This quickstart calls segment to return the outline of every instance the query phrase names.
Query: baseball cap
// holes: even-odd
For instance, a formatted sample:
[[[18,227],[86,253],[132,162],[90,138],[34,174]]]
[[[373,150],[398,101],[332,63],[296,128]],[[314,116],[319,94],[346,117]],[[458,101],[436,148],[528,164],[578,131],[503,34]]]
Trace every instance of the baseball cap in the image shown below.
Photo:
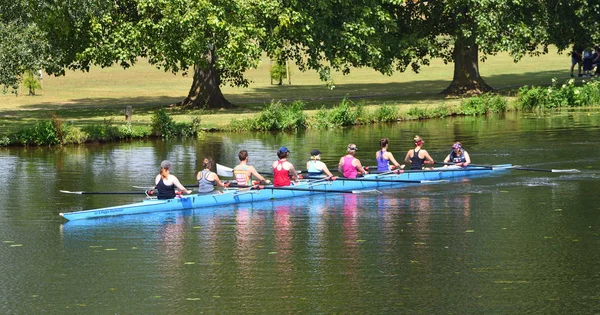
[[[278,151],[279,152],[284,153],[288,153],[292,151],[289,151],[287,147],[283,146],[279,148]]]
[[[166,160],[165,160],[161,162],[161,168],[168,169],[170,169],[172,167],[172,163],[170,161]]]
[[[321,152],[317,149],[315,149],[311,151],[311,156],[316,156],[321,154]]]

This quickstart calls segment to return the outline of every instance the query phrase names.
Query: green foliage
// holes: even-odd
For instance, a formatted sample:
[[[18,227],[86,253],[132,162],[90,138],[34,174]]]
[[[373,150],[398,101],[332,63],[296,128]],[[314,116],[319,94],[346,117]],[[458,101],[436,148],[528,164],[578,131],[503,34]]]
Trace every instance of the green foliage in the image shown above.
[[[489,113],[493,113],[504,112],[507,107],[507,102],[504,98],[499,95],[490,93],[487,93],[480,96],[475,96],[462,100],[458,110],[465,115],[483,115]]]
[[[364,114],[363,107],[359,104],[355,106],[352,101],[345,98],[337,105],[330,109],[322,108],[318,111],[313,120],[311,125],[315,128],[320,129],[328,129],[351,125],[364,122],[369,119]]]
[[[383,104],[385,105],[382,105],[376,109],[372,116],[374,121],[379,122],[390,122],[397,121],[399,118],[398,110],[396,107],[387,105]]]
[[[11,88],[13,94],[17,92],[19,82],[22,80],[21,75],[27,71],[31,74],[30,69],[39,69],[48,66],[51,61],[49,57],[49,48],[47,39],[44,33],[39,28],[37,24],[26,20],[25,16],[13,16],[9,22],[0,21],[0,56],[2,56],[0,64],[0,83],[3,87],[4,92]],[[39,89],[39,81],[36,85],[35,79],[30,78],[26,75],[27,84]],[[24,15],[28,12],[18,12]],[[0,9],[0,16],[4,13]],[[25,9],[21,6],[20,10]]]
[[[118,127],[114,126],[112,119],[104,119],[103,124],[101,125],[96,125],[86,126],[82,128],[82,131],[88,134],[91,141],[99,141],[103,142],[116,140],[119,139],[119,134]]]
[[[23,83],[24,87],[28,89],[29,91],[29,95],[31,96],[35,95],[35,90],[37,89],[41,89],[41,84],[38,77],[32,73],[34,72],[30,70],[26,70],[24,76]]]
[[[302,129],[306,128],[307,118],[303,111],[304,103],[300,101],[297,101],[290,104],[282,104],[279,102],[272,101],[269,105],[266,106],[256,118],[251,121],[250,129],[260,131],[279,130],[286,131]]]
[[[427,110],[424,108],[419,107],[415,106],[416,107],[412,107],[408,110],[407,115],[413,118],[420,119],[424,119],[428,117]]]
[[[518,109],[527,111],[532,110],[536,108],[543,108],[547,102],[548,95],[550,90],[549,88],[530,86],[524,86],[519,89],[518,96],[516,104]]]
[[[586,82],[580,86],[575,85],[575,82],[572,78],[560,86],[557,80],[553,78],[552,87],[546,87],[524,86],[519,89],[519,96],[516,104],[518,109],[525,110],[543,109],[563,107],[594,106],[600,105],[600,82],[595,80]]]
[[[31,127],[22,129],[13,135],[13,140],[10,141],[13,143],[17,143],[23,146],[36,145],[36,146],[49,145],[57,145],[61,143],[56,130],[52,122],[50,121],[40,121]]]
[[[176,125],[172,117],[170,117],[165,109],[159,109],[153,116],[151,120],[152,122],[152,131],[153,135],[165,138],[173,137],[175,135]]]
[[[437,106],[430,110],[429,112],[429,116],[432,118],[443,118],[452,115],[452,113],[448,107],[444,104],[439,105],[441,106]]]
[[[62,139],[62,143],[65,144],[81,144],[87,142],[89,138],[89,135],[80,128],[70,125],[65,125],[64,127],[63,125],[64,132],[64,136]]]
[[[272,79],[277,81],[279,85],[282,85],[283,81],[283,80],[287,75],[286,63],[276,63],[271,66],[270,70],[270,74]]]

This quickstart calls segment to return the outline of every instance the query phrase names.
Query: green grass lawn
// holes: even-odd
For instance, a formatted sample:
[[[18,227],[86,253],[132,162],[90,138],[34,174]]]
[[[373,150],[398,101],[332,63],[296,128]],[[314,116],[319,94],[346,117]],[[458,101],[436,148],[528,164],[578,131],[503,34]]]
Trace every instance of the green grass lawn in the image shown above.
[[[192,82],[191,78],[165,72],[150,65],[143,59],[138,64],[126,71],[117,66],[109,68],[93,68],[88,72],[69,72],[63,77],[43,76],[43,91],[37,91],[37,96],[17,96],[10,94],[0,95],[0,133],[40,119],[48,119],[51,113],[55,113],[63,119],[81,125],[101,122],[110,117],[116,122],[124,121],[124,106],[132,105],[134,109],[134,123],[147,124],[156,108],[175,103],[185,98]],[[271,85],[269,75],[269,60],[265,58],[259,67],[247,72],[247,76],[252,82],[248,88],[222,87],[225,97],[238,106],[234,109],[208,111],[173,110],[172,115],[177,120],[190,120],[192,115],[201,115],[203,125],[217,127],[228,123],[231,119],[249,117],[261,109],[261,105],[274,99],[287,101],[301,99],[306,101],[309,114],[324,105],[336,104],[345,96],[357,99],[367,107],[382,104],[398,106],[402,111],[415,106],[435,106],[444,102],[449,105],[457,104],[460,100],[444,98],[438,94],[452,81],[453,65],[435,59],[430,66],[422,68],[420,73],[407,72],[386,76],[365,68],[353,69],[349,75],[334,74],[335,89],[329,91],[315,72],[302,72],[292,65],[290,85]],[[506,54],[493,55],[480,65],[480,72],[487,83],[503,92],[509,93],[522,85],[549,85],[553,76],[564,82],[569,76],[570,58],[568,54],[559,55],[552,50],[549,54],[537,57],[526,57],[517,64]]]

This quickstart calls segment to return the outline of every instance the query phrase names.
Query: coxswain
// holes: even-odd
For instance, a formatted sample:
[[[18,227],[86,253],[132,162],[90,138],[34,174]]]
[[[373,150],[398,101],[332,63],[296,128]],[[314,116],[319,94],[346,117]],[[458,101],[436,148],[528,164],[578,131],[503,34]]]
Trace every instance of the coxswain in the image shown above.
[[[463,148],[461,142],[456,141],[452,146],[452,150],[444,160],[445,163],[455,163],[455,165],[464,167],[468,166],[471,162],[471,160],[469,154]]]

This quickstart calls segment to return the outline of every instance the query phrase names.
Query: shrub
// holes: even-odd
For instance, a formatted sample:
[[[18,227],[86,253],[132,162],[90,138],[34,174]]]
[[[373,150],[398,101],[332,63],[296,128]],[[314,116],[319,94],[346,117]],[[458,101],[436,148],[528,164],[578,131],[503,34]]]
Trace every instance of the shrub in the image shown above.
[[[408,110],[407,115],[410,117],[418,119],[422,119],[427,118],[427,110],[423,108],[415,106],[416,107],[412,107]]]
[[[440,105],[430,110],[429,115],[430,117],[435,118],[442,118],[448,116],[449,116],[452,114],[448,108],[445,104]]]
[[[251,130],[265,131],[276,130],[296,130],[305,128],[307,118],[303,111],[304,103],[300,101],[297,101],[287,105],[272,101],[269,105],[266,106],[257,117],[251,120],[250,127]]]
[[[478,96],[474,96],[467,99],[463,99],[459,107],[460,112],[465,115],[483,115],[489,113],[493,113],[504,112],[507,107],[507,103],[505,99],[497,94],[488,93]]]
[[[369,121],[369,117],[365,114],[361,105],[359,104],[355,106],[350,100],[344,98],[340,103],[331,109],[321,108],[314,117],[311,124],[314,128],[321,129],[328,129],[343,126],[353,125],[357,123],[364,123]]]
[[[175,133],[175,127],[176,129],[175,123],[171,117],[170,117],[165,109],[159,109],[153,116],[151,120],[152,122],[152,133],[157,136],[165,138],[173,137]]]
[[[390,122],[397,121],[399,117],[398,113],[398,109],[396,107],[390,106],[383,104],[385,105],[383,105],[376,109],[373,115],[374,121],[379,122]]]
[[[41,146],[42,145],[57,145],[61,143],[53,124],[51,121],[40,121],[31,127],[22,129],[14,135],[14,143],[18,143],[24,146],[33,145]]]

